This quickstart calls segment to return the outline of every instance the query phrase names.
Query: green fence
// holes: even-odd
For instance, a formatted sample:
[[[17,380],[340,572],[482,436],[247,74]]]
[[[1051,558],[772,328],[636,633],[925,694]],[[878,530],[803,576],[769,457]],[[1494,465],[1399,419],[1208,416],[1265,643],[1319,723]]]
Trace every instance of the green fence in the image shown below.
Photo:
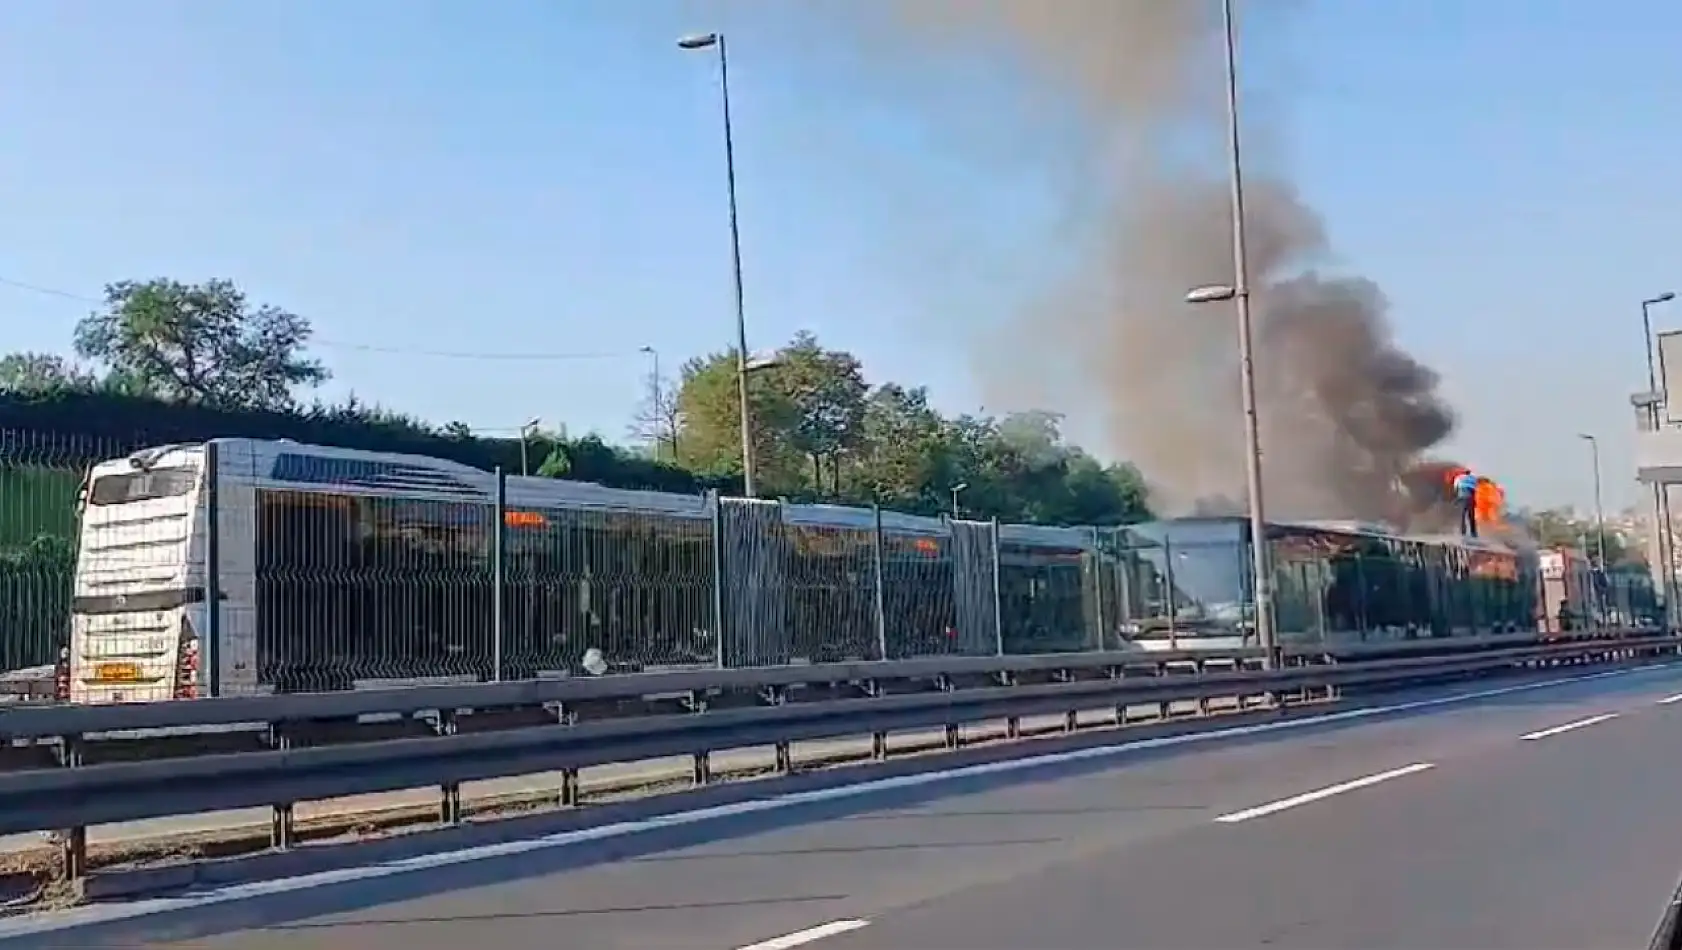
[[[76,543],[76,498],[86,471],[97,460],[123,455],[130,447],[108,440],[50,433],[0,430],[0,672],[53,663],[67,638]]]

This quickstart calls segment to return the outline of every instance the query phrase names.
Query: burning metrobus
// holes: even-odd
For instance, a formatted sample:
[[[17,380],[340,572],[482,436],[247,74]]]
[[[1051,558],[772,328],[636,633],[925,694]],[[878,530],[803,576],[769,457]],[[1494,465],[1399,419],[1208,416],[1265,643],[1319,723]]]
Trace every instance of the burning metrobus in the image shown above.
[[[1270,522],[1266,536],[1274,578],[1274,622],[1281,644],[1375,642],[1543,631],[1548,610],[1539,552],[1491,537],[1467,537],[1456,534],[1404,535],[1378,524],[1344,521]],[[1253,642],[1253,576],[1247,518],[1225,517],[1163,520],[1124,528],[1117,558],[1116,597],[1122,637],[1144,648],[1226,647]]]

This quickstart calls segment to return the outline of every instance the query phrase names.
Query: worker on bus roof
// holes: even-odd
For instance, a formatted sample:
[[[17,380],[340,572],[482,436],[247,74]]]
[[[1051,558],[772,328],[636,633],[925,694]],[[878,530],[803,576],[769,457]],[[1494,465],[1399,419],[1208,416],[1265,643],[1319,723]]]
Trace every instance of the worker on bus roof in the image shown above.
[[[1451,484],[1455,502],[1460,511],[1461,532],[1470,537],[1477,537],[1477,522],[1476,499],[1480,479],[1468,469],[1459,472],[1453,479]]]

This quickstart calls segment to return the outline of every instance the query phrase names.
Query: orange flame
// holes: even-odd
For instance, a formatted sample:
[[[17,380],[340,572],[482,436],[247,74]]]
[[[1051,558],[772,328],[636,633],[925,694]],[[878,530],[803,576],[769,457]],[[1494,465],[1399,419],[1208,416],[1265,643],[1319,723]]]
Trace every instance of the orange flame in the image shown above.
[[[1505,497],[1504,489],[1495,481],[1485,476],[1478,476],[1473,501],[1474,511],[1479,524],[1494,527],[1504,525]],[[1463,474],[1470,473],[1470,470],[1462,466],[1450,466],[1444,473],[1446,489],[1451,492],[1454,481]]]
[[[1478,523],[1497,528],[1504,523],[1505,493],[1499,484],[1485,477],[1480,477],[1474,497],[1474,508]]]

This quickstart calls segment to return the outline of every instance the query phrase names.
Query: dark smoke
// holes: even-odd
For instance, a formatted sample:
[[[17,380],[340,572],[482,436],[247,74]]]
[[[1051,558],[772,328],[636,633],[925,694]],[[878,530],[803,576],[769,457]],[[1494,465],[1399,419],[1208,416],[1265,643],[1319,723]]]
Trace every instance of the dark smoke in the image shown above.
[[[1232,282],[1219,9],[1217,0],[893,0],[893,27],[928,57],[948,53],[996,56],[1020,73],[1030,100],[1050,111],[1075,111],[1090,128],[1094,154],[1079,167],[1105,169],[1098,179],[1071,182],[1100,237],[1091,247],[1070,246],[1066,253],[1089,255],[1068,281],[1022,313],[1011,337],[1013,366],[1044,364],[1078,368],[1084,403],[1100,392],[1114,447],[1139,466],[1152,486],[1154,506],[1163,514],[1244,510],[1245,489],[1236,332],[1231,305],[1187,306],[1183,293],[1196,285]],[[1388,328],[1386,299],[1372,281],[1322,272],[1331,250],[1320,218],[1283,177],[1247,168],[1247,216],[1259,397],[1269,513],[1274,518],[1344,518],[1391,522],[1414,531],[1452,527],[1439,466],[1423,458],[1452,432],[1456,418],[1437,393],[1438,375],[1397,347]],[[987,381],[1002,399],[1035,387],[1026,368]],[[1245,133],[1249,141],[1267,141],[1268,129],[1248,110]],[[1257,13],[1285,14],[1292,4],[1280,3]]]

